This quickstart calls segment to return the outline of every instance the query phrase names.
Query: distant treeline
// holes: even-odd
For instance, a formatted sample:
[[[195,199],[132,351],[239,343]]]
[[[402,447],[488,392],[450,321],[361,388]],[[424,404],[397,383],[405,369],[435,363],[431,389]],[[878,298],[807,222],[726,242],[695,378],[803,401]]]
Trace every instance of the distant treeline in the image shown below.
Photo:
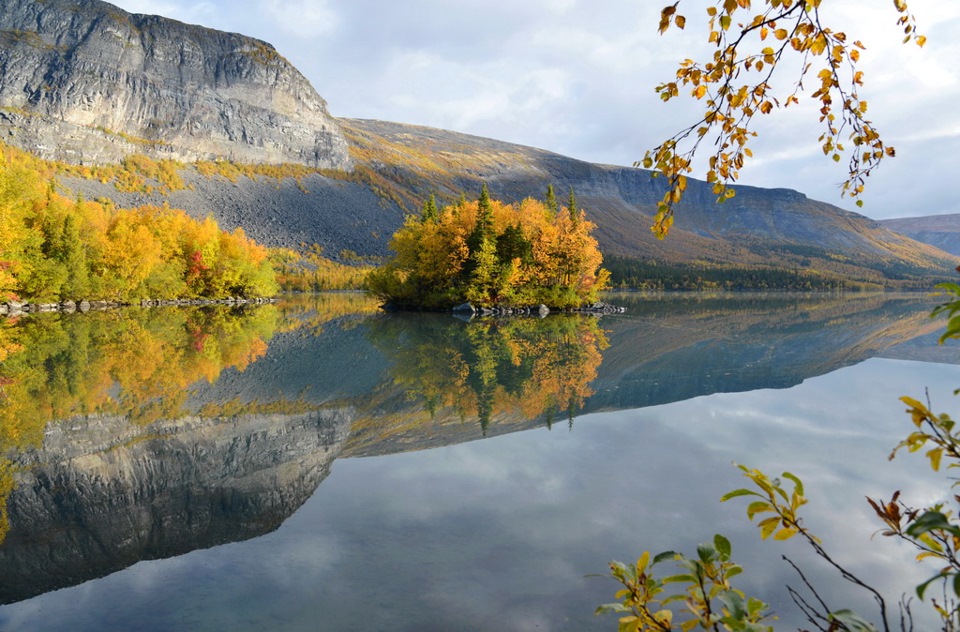
[[[800,291],[851,290],[881,289],[881,285],[864,281],[849,280],[839,276],[803,269],[732,267],[670,263],[608,255],[604,260],[604,265],[610,272],[611,279],[610,284],[613,288],[653,290],[774,290]]]

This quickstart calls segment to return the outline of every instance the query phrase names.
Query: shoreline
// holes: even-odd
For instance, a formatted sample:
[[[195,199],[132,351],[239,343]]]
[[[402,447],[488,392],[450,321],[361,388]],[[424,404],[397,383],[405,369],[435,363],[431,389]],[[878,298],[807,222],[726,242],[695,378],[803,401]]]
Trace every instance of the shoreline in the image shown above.
[[[218,299],[144,299],[137,301],[83,300],[76,302],[68,300],[60,302],[38,303],[9,301],[0,303],[0,316],[11,317],[41,313],[53,313],[70,314],[79,312],[100,311],[129,307],[196,306],[262,304],[275,303],[280,300],[275,297],[244,298],[238,297],[227,297]]]

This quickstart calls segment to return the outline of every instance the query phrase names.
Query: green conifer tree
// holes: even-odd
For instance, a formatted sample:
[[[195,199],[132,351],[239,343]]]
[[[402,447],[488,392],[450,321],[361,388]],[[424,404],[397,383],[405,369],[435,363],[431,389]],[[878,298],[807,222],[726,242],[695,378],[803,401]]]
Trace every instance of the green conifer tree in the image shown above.
[[[571,221],[577,223],[579,219],[579,211],[575,194],[573,186],[570,187],[569,197],[568,208],[570,215]]]
[[[546,195],[545,203],[548,209],[555,215],[557,214],[558,210],[558,204],[555,193],[554,188],[552,184],[548,184]]]
[[[431,194],[424,204],[421,216],[421,221],[424,223],[431,221],[436,221],[438,217],[438,209],[436,204],[435,195]]]

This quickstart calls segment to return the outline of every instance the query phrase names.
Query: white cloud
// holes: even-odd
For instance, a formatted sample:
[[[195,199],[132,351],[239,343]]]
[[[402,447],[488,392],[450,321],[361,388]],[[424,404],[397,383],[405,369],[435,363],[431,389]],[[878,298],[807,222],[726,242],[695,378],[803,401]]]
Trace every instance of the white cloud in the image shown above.
[[[271,17],[282,31],[303,39],[311,39],[330,34],[338,27],[340,20],[338,12],[332,8],[327,0],[262,0],[262,5],[265,13]]]
[[[218,2],[212,1],[188,2],[145,0],[120,0],[113,3],[129,12],[151,15],[158,14],[187,23],[209,26],[211,21],[218,11]]]

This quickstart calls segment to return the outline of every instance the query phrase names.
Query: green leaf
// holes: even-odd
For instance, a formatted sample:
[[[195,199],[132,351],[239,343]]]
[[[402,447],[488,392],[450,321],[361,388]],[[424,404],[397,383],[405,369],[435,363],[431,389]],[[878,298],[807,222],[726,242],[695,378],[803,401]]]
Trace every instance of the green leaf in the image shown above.
[[[630,612],[630,609],[620,603],[611,603],[600,605],[595,611],[595,615]]]
[[[717,551],[709,544],[704,543],[697,546],[697,551],[699,559],[704,563],[708,563],[714,561],[717,557]]]
[[[923,514],[906,529],[907,535],[915,538],[920,536],[933,530],[942,530],[956,536],[960,536],[960,528],[949,522],[948,518],[942,513],[938,511],[928,511]]]
[[[714,539],[714,545],[723,560],[729,560],[732,550],[732,546],[727,538],[720,534],[715,534]]]
[[[721,593],[718,597],[732,617],[738,621],[743,619],[746,614],[746,605],[742,596],[735,591],[729,590]]]
[[[757,617],[767,608],[767,604],[761,600],[752,597],[748,599],[748,612],[751,617]]]
[[[804,497],[804,487],[802,481],[798,477],[793,474],[789,472],[783,472],[783,477],[788,479],[792,481],[795,485],[797,494]]]
[[[847,609],[843,609],[829,614],[829,620],[839,622],[851,632],[876,632],[876,628],[870,623],[855,612]]]
[[[755,496],[760,496],[760,494],[748,489],[742,488],[729,492],[721,497],[721,502],[724,502],[730,499],[737,497],[750,495]]]
[[[661,601],[661,605],[666,606],[678,602],[683,602],[687,600],[687,596],[684,592],[680,594],[672,595],[666,598]]]
[[[937,574],[927,580],[916,587],[916,591],[918,598],[922,600],[924,598],[924,594],[928,586],[932,583],[938,580],[943,579],[949,576],[949,571],[944,571]]]
[[[673,551],[665,551],[656,555],[651,566],[655,565],[661,562],[668,560],[673,560],[677,558],[678,554]]]

